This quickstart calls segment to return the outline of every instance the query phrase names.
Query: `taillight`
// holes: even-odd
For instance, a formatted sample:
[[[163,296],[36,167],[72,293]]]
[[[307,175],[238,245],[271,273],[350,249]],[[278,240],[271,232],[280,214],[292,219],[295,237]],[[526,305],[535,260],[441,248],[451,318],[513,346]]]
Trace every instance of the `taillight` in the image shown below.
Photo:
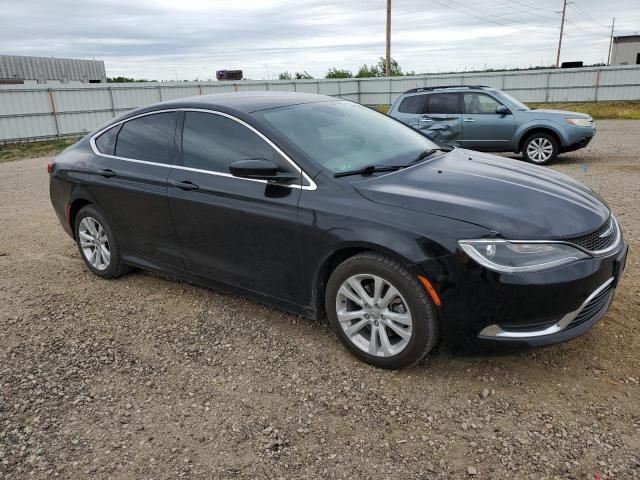
[[[49,162],[47,165],[47,173],[50,174],[53,172],[54,163],[53,162]]]

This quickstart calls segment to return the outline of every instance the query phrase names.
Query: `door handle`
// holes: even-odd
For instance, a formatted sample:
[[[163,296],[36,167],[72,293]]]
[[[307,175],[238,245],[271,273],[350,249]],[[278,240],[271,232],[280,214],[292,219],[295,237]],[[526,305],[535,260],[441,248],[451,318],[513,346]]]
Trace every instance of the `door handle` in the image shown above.
[[[472,118],[466,118],[462,121],[467,122],[475,122],[476,120]]]
[[[101,176],[102,176],[106,178],[110,178],[116,176],[116,174],[113,170],[109,169],[101,169],[96,172]]]
[[[199,186],[189,181],[172,181],[171,185],[182,190],[188,191],[192,191],[200,189],[199,188]]]

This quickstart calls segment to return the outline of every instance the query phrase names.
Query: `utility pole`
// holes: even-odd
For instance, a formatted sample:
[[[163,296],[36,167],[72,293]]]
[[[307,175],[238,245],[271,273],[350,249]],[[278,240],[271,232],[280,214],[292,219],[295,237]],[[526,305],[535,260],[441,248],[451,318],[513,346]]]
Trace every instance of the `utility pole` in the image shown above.
[[[565,21],[566,10],[567,4],[567,0],[563,0],[563,6],[561,23],[558,47],[556,64],[556,68],[560,68],[560,58],[562,41],[564,25]]]
[[[386,23],[386,62],[385,76],[390,77],[391,75],[391,0],[387,0]]]
[[[609,47],[608,54],[607,66],[611,65],[610,64],[611,58],[612,46],[614,31],[615,21],[615,17],[613,17],[611,31]]]

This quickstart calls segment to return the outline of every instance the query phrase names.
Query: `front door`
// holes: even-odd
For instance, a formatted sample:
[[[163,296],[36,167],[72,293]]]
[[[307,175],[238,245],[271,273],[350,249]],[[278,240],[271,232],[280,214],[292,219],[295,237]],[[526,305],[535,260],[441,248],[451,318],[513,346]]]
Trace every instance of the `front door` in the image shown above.
[[[292,168],[279,152],[261,136],[245,124],[223,114],[187,111],[184,113],[181,145],[182,163],[172,169],[169,178],[169,200],[174,223],[187,268],[193,272],[224,283],[267,294],[288,301],[297,301],[299,296],[299,257],[297,208],[301,182],[287,186],[233,177],[229,172],[229,165],[235,161],[249,159],[265,159],[273,161],[285,169]]]
[[[507,151],[511,150],[512,139],[515,131],[515,119],[513,114],[507,110],[502,113],[497,113],[497,109],[504,106],[492,97],[483,93],[463,93],[464,112],[462,116],[462,125],[463,131],[461,144],[466,148],[487,151]]]

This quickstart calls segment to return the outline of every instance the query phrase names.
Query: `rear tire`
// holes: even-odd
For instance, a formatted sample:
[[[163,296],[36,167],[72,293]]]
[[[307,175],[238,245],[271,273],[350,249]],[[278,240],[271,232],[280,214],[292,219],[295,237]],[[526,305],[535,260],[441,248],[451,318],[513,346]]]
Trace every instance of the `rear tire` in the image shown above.
[[[330,324],[338,337],[352,354],[367,363],[381,368],[398,369],[416,364],[436,345],[439,338],[439,328],[435,308],[425,290],[416,277],[394,260],[374,252],[365,252],[351,257],[341,264],[332,272],[327,285],[325,297],[325,307]]]
[[[74,229],[75,238],[81,255],[88,268],[95,274],[100,277],[109,279],[118,277],[130,271],[131,267],[121,262],[120,250],[117,240],[109,223],[100,210],[93,205],[87,205],[80,210],[75,218]]]
[[[535,133],[527,137],[523,145],[522,152],[524,159],[531,163],[539,165],[544,165],[548,164],[557,157],[559,150],[558,143],[555,137],[550,133]]]

